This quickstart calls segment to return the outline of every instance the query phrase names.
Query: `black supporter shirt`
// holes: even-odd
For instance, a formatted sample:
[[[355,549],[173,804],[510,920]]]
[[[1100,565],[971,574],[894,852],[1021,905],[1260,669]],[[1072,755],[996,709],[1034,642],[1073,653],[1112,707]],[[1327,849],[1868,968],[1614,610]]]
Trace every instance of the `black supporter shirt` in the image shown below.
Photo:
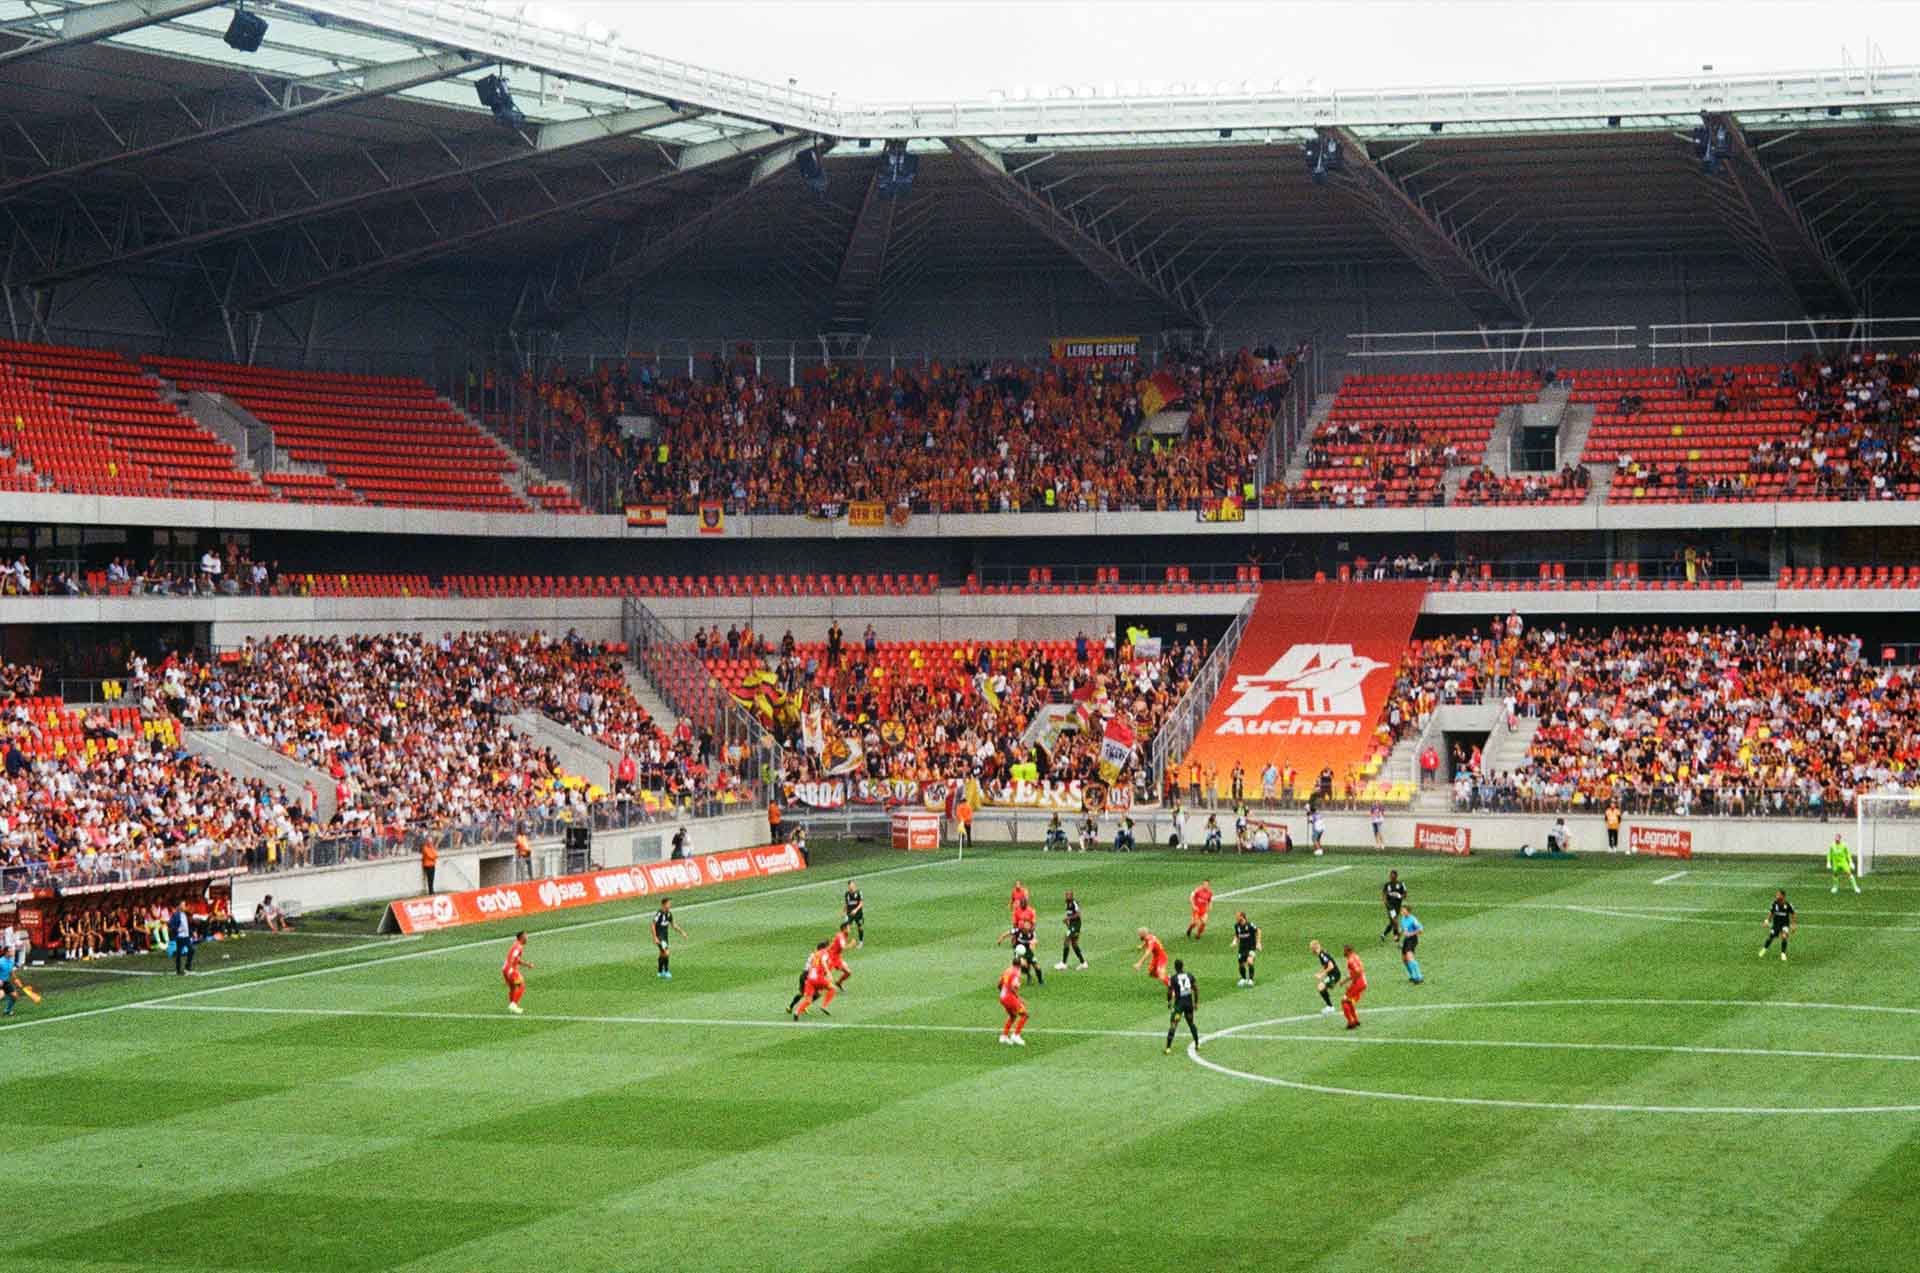
[[[1237,942],[1242,949],[1250,951],[1258,944],[1259,929],[1249,921],[1236,921],[1234,927],[1234,933]]]
[[[1783,900],[1776,900],[1770,904],[1770,919],[1772,926],[1776,929],[1784,929],[1791,924],[1795,912],[1791,904]]]

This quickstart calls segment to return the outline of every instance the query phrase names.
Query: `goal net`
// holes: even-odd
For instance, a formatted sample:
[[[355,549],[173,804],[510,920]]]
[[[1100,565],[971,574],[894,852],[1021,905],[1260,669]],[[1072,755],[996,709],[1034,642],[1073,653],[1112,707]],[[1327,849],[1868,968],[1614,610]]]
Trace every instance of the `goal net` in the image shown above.
[[[1903,790],[1892,792],[1874,792],[1857,797],[1855,854],[1857,871],[1862,876],[1876,871],[1881,858],[1920,856],[1920,790]]]

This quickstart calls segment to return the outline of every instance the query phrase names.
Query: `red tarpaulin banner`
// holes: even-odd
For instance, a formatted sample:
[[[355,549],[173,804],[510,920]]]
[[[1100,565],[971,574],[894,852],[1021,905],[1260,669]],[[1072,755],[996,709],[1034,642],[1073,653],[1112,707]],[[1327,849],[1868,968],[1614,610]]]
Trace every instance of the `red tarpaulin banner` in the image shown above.
[[[1630,826],[1628,840],[1629,852],[1650,855],[1688,859],[1692,857],[1691,831],[1682,829]]]
[[[1418,850],[1464,855],[1470,855],[1470,827],[1416,822],[1414,832],[1413,847]]]
[[[1261,773],[1270,759],[1283,769],[1291,765],[1311,785],[1323,768],[1331,768],[1336,784],[1367,755],[1425,595],[1426,584],[1381,582],[1360,584],[1269,584],[1263,589],[1226,677],[1185,759],[1226,776],[1238,762],[1248,774]]]
[[[579,906],[681,891],[739,879],[778,875],[805,869],[804,861],[792,843],[727,851],[654,863],[400,900],[390,904],[379,930],[383,932],[421,933],[471,924],[544,913]]]

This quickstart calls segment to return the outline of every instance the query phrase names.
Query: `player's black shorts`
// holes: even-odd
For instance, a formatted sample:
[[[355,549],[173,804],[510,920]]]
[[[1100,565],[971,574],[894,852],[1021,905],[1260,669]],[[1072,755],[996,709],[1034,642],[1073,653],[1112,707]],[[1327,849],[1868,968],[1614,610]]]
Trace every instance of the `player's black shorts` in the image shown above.
[[[1771,930],[1774,936],[1779,936],[1786,934],[1790,928],[1790,923],[1776,922],[1771,923]]]
[[[1320,974],[1328,988],[1338,985],[1342,979],[1342,976],[1338,969],[1329,969],[1324,971]]]
[[[851,923],[864,923],[864,907],[855,910],[846,916],[847,921]]]
[[[1403,903],[1398,901],[1389,900],[1385,902],[1385,909],[1390,916],[1397,917],[1400,913]]]
[[[1404,937],[1401,942],[1401,950],[1403,954],[1411,955],[1417,948],[1419,937],[1416,935]]]
[[[1251,960],[1255,957],[1258,948],[1254,944],[1240,943],[1238,946],[1238,953],[1241,961],[1246,961]]]
[[[1077,938],[1081,932],[1081,921],[1072,921],[1067,924],[1067,932],[1070,937]]]
[[[12,979],[0,981],[0,994],[10,997],[16,997],[18,992],[18,987]]]
[[[1195,1007],[1192,1000],[1175,1000],[1170,1013],[1170,1019],[1174,1017],[1185,1017],[1191,1019]]]

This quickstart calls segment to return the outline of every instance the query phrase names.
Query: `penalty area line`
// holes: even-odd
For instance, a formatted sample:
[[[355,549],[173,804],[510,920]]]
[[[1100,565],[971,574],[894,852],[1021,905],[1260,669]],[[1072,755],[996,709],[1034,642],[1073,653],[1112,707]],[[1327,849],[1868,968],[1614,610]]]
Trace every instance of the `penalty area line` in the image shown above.
[[[1688,870],[1679,870],[1652,881],[1655,886],[1664,885],[1678,880],[1689,874]]]
[[[1344,864],[1315,870],[1255,885],[1215,894],[1215,900],[1221,900],[1325,876],[1341,873],[1353,869],[1353,864]]]

